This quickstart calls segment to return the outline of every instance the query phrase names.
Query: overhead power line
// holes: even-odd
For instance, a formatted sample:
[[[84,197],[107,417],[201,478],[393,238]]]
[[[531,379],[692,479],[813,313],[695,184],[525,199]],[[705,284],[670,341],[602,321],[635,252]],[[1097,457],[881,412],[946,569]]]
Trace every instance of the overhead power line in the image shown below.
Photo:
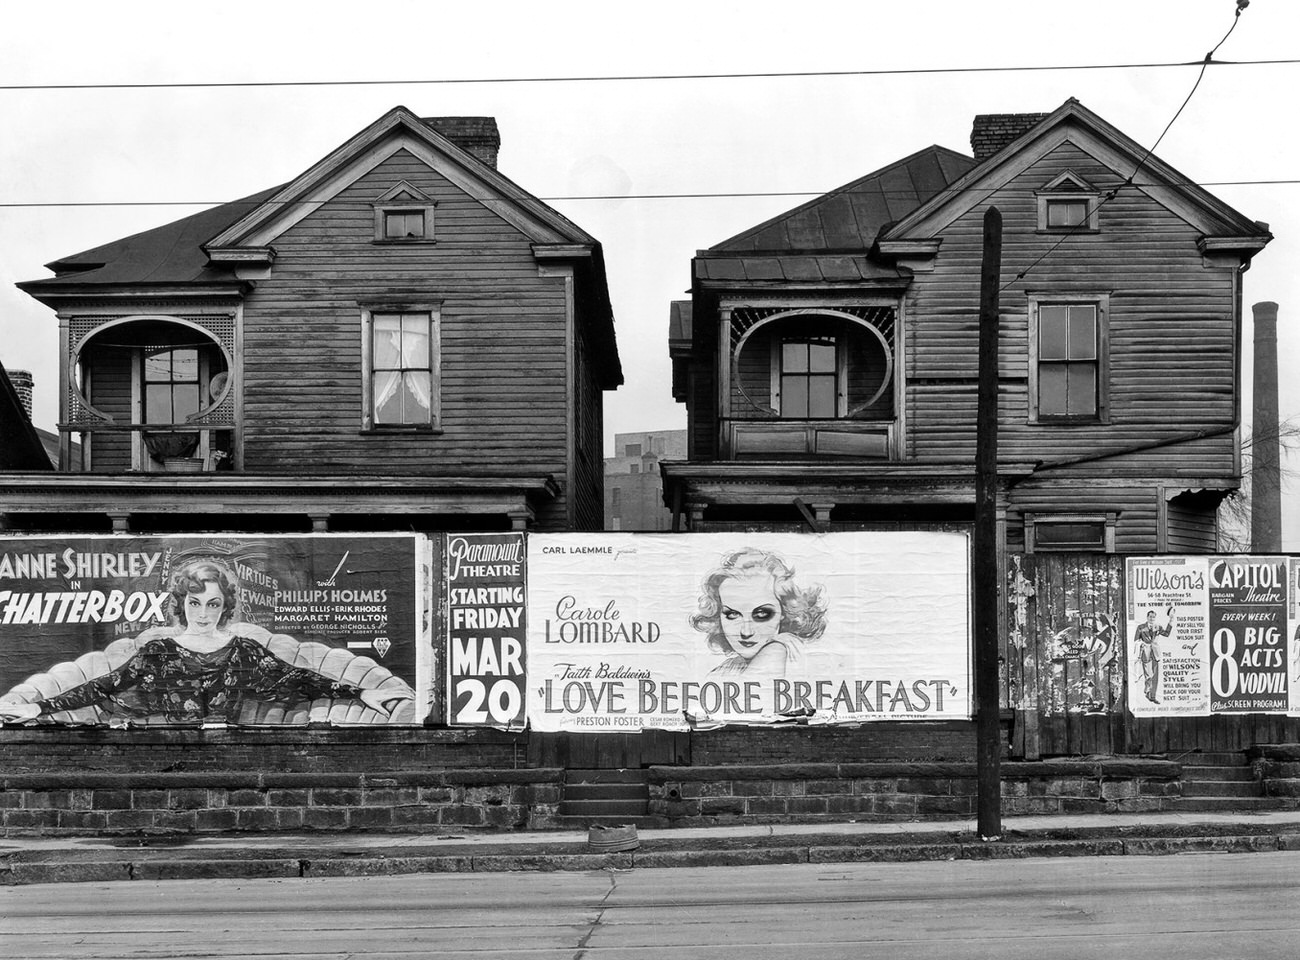
[[[548,203],[586,201],[663,200],[798,198],[823,196],[831,191],[818,189],[792,191],[678,192],[630,194],[600,194],[543,196],[536,198]],[[0,201],[0,209],[47,208],[143,207],[166,207],[187,206],[208,208],[238,201],[224,200],[125,200],[121,201]],[[1140,182],[1126,181],[1125,185],[1141,187],[1185,186],[1209,187],[1299,185],[1300,178],[1255,180]],[[312,200],[276,201],[267,200],[262,202],[248,201],[251,206],[278,202],[286,206],[317,202]],[[881,196],[912,197],[913,191],[878,191]],[[999,187],[989,193],[1016,193],[1014,189]],[[367,201],[354,201],[356,206],[370,206]]]
[[[1203,65],[1202,61],[1180,62],[1140,62],[1096,64],[1001,65],[964,67],[890,68],[856,70],[780,71],[712,73],[545,76],[381,79],[352,79],[261,81],[114,82],[0,84],[0,91],[58,91],[192,89],[237,89],[390,86],[504,84],[601,83],[662,81],[818,78],[1070,71],[1165,69]],[[1213,66],[1258,66],[1299,64],[1300,58],[1234,61],[1212,61]]]

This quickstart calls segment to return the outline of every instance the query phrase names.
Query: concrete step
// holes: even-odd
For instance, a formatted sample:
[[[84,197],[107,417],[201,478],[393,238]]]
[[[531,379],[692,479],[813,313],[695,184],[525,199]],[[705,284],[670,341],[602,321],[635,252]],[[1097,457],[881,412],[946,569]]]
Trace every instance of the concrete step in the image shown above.
[[[612,818],[619,819],[633,818],[648,815],[648,803],[647,799],[633,800],[572,800],[565,798],[559,805],[558,813],[561,818],[570,817],[597,818],[603,820]]]
[[[1252,813],[1273,810],[1295,809],[1295,803],[1280,798],[1256,796],[1248,797],[1184,797],[1176,801],[1176,810],[1190,812],[1213,812],[1230,811],[1240,813]]]
[[[644,804],[648,799],[648,789],[646,783],[618,782],[606,783],[565,783],[563,790],[564,801],[591,800],[615,800],[638,801]]]
[[[1247,764],[1245,753],[1241,751],[1194,751],[1189,753],[1168,755],[1167,759],[1180,763],[1185,767],[1201,765],[1214,766],[1243,766]]]
[[[593,825],[632,825],[642,829],[667,829],[673,824],[666,818],[643,814],[633,816],[611,816],[607,817],[575,815],[571,816],[560,815],[553,819],[556,826],[565,830],[584,830]]]
[[[1189,780],[1185,778],[1182,782],[1182,797],[1231,797],[1235,798],[1258,797],[1262,795],[1261,785],[1255,781]]]
[[[1255,771],[1249,766],[1228,766],[1188,765],[1184,764],[1182,778],[1184,782],[1191,781],[1210,781],[1214,780],[1243,782],[1248,781],[1255,782]]]
[[[620,769],[570,769],[565,772],[565,785],[579,783],[646,783],[648,774],[644,769],[634,768],[624,768]]]

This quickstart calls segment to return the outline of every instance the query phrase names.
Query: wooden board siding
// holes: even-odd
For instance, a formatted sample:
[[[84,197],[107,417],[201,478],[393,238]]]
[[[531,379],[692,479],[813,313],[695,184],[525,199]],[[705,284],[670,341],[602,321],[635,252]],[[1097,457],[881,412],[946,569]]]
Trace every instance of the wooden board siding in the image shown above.
[[[257,282],[244,307],[244,465],[249,472],[488,474],[551,472],[561,484],[567,476],[567,429],[566,280],[562,277],[540,277],[527,237],[405,151],[399,152],[281,235],[273,242],[278,255],[270,278]],[[434,434],[362,434],[361,304],[396,295],[412,303],[441,305],[441,432]],[[374,243],[374,200],[403,179],[436,200],[432,243]],[[561,502],[551,508],[562,516],[568,507]]]
[[[129,424],[134,421],[132,382],[133,374],[132,351],[109,347],[99,347],[93,352],[89,400],[93,406],[119,423]],[[98,432],[91,435],[91,465],[95,472],[123,472],[132,469],[132,434],[125,432]]]
[[[1076,477],[1050,480],[1029,480],[1013,488],[1008,495],[1008,549],[1023,548],[1023,517],[1027,512],[1041,516],[1053,514],[1115,514],[1115,548],[1118,553],[1153,552],[1157,550],[1157,529],[1162,491],[1157,481],[1148,478],[1145,482],[1084,480]]]
[[[1129,448],[1199,429],[1231,428],[1234,417],[1234,277],[1229,266],[1206,267],[1197,248],[1198,234],[1185,221],[1134,188],[1127,187],[1099,210],[1099,233],[1074,235],[1058,245],[1060,234],[1038,234],[1035,191],[1069,169],[1103,193],[1121,184],[1117,175],[1067,143],[1028,168],[1012,184],[989,197],[1004,219],[1000,345],[1001,407],[1000,457],[1010,460],[1053,460],[1075,457],[1092,450]],[[987,204],[980,204],[942,232],[943,244],[932,273],[918,273],[907,297],[906,363],[909,428],[905,449],[910,457],[973,455],[978,293],[983,215]],[[1029,423],[1029,294],[1047,297],[1069,293],[1109,295],[1109,423],[1054,425]],[[1159,448],[1105,461],[1102,473],[1112,476],[1117,469],[1147,475],[1197,476],[1232,472],[1233,436],[1229,433],[1214,440]],[[1043,256],[1024,280],[1012,278]]]
[[[603,396],[592,360],[593,352],[584,317],[579,313],[575,339],[575,424],[573,441],[575,466],[571,525],[568,530],[602,530],[604,526]]]
[[[1205,498],[1193,495],[1175,497],[1167,503],[1167,550],[1172,553],[1183,554],[1212,553],[1216,550],[1218,527],[1216,510]]]

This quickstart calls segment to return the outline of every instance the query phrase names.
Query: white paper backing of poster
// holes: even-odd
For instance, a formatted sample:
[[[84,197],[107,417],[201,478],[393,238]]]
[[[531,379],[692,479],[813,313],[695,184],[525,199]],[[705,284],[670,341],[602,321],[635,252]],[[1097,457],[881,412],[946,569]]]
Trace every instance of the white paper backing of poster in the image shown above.
[[[540,534],[529,536],[528,657],[528,715],[533,729],[544,731],[635,732],[641,728],[690,729],[725,723],[772,723],[798,716],[811,724],[967,718],[971,715],[969,540],[965,534],[941,532],[867,532],[818,535],[745,533],[673,534]],[[772,571],[792,573],[778,591]],[[718,572],[728,557],[736,566],[730,575]]]

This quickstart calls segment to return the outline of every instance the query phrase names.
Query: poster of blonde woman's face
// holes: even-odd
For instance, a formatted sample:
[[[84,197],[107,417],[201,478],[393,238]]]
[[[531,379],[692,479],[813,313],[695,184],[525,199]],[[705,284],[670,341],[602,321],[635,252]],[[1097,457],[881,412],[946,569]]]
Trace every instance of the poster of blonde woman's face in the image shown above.
[[[771,575],[765,573],[726,579],[717,587],[721,605],[721,628],[732,650],[746,660],[752,659],[760,650],[778,636],[782,620],[782,608],[775,591],[775,582]]]

